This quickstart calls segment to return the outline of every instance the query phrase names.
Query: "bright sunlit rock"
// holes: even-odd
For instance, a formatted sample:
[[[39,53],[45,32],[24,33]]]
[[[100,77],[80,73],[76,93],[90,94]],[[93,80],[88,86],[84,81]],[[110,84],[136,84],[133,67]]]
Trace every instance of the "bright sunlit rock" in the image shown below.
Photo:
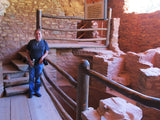
[[[125,13],[133,13],[133,12],[137,14],[140,13],[150,13],[154,12],[158,10],[160,10],[160,0],[125,0],[125,2],[124,9]]]

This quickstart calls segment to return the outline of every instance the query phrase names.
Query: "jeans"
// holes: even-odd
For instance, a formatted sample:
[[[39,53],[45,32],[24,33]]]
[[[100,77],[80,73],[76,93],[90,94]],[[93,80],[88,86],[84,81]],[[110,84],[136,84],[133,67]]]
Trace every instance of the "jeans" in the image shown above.
[[[40,88],[41,84],[40,76],[42,72],[43,68],[43,64],[39,64],[37,65],[32,66],[34,67],[29,66],[29,90],[30,94],[39,93]]]

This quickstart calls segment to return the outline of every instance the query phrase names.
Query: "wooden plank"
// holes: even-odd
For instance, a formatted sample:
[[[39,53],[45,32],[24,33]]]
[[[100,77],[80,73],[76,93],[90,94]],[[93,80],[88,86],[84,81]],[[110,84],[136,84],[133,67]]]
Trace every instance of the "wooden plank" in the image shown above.
[[[28,106],[27,97],[23,95],[19,95],[21,96],[15,96],[11,97],[11,120],[31,120],[30,116],[30,112]]]
[[[31,119],[34,120],[62,120],[62,119],[59,114],[54,105],[52,102],[51,98],[49,96],[44,89],[44,87],[41,87],[40,92],[43,95],[40,97],[33,96],[31,99],[28,99],[29,106],[31,114]]]
[[[26,93],[28,91],[29,85],[28,84],[26,85],[20,85],[18,86],[5,88],[6,94],[6,96],[10,96],[19,94]]]
[[[46,30],[57,31],[69,32],[73,32],[86,31],[95,31],[99,30],[106,31],[108,29],[106,28],[92,28],[78,29],[54,29],[42,27],[42,29]]]
[[[61,48],[59,49],[67,48],[71,49],[72,48],[79,48],[77,49],[82,48],[106,48],[106,46],[102,45],[95,45],[97,44],[93,45],[90,43],[90,45],[86,44],[81,44],[77,43],[79,44],[75,43],[67,43],[69,44],[65,43],[49,43],[49,48],[52,49],[50,48],[56,49]]]
[[[26,52],[18,52],[23,58],[27,59],[27,55]]]
[[[55,105],[56,109],[57,108],[59,113],[63,119],[64,120],[73,120],[70,115],[66,112],[65,108],[62,108],[64,107],[60,104],[62,103],[59,103],[59,102],[55,96],[53,92],[52,90],[51,92],[51,90],[48,86],[49,83],[48,82],[44,76],[43,74],[41,77],[41,78],[44,84],[44,86],[47,92],[50,96]]]
[[[83,20],[85,19],[81,17],[69,16],[58,16],[48,15],[42,14],[42,17],[50,18],[63,19],[74,19],[79,20]]]
[[[100,41],[106,40],[106,38],[96,38],[84,39],[80,39],[66,38],[43,38],[46,40],[56,40],[65,41],[69,41],[82,42],[87,42]]]
[[[22,71],[27,71],[28,67],[28,64],[27,64],[20,60],[11,60],[12,63],[16,66],[17,66],[18,69]]]
[[[11,120],[10,117],[10,98],[0,98],[0,119],[3,120]]]
[[[12,74],[20,72],[16,67],[10,64],[6,65],[3,65],[3,74]]]
[[[29,77],[20,77],[18,78],[11,79],[7,80],[4,80],[4,86],[6,87],[13,86],[17,85],[26,84],[29,82]]]
[[[90,21],[103,20],[103,21],[107,19],[86,19],[81,17],[69,16],[58,16],[48,15],[42,14],[42,17],[50,18],[59,19],[71,19],[75,20],[73,19],[77,20],[81,20]]]

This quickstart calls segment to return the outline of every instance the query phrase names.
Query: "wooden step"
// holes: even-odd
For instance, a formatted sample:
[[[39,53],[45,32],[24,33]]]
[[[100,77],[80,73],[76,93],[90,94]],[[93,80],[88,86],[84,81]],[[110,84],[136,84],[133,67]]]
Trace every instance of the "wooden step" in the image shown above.
[[[29,89],[29,85],[27,84],[28,85],[23,85],[12,87],[5,88],[6,97],[7,96],[11,96],[20,94],[27,93],[28,89]]]
[[[14,65],[20,70],[23,71],[27,71],[28,69],[28,64],[27,64],[20,60],[11,60]]]
[[[27,60],[27,56],[26,52],[24,52],[21,51],[17,53],[20,54],[23,58]]]
[[[10,64],[6,64],[8,65],[3,65],[3,78],[4,82],[6,80],[15,79],[13,78],[17,78],[21,77],[19,78],[24,77],[28,77],[28,73],[29,75],[28,71],[22,71],[18,70],[18,68],[14,66],[16,65]]]
[[[29,77],[21,77],[12,79],[7,80],[3,80],[5,81],[3,82],[5,87],[15,86],[18,85],[27,84],[29,81]]]
[[[17,67],[13,66],[13,64],[6,64],[8,65],[3,65],[3,74],[13,74],[19,72],[20,72]]]

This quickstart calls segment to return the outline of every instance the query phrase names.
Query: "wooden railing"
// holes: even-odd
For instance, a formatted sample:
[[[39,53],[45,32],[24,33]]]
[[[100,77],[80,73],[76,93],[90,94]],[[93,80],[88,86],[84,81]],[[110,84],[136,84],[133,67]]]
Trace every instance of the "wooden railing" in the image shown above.
[[[78,73],[78,77],[77,81],[72,78],[72,76],[71,76],[61,68],[59,67],[54,63],[48,59],[46,59],[53,67],[61,73],[64,77],[68,79],[71,84],[76,88],[77,88],[77,100],[76,102],[74,101],[69,97],[47,76],[46,72],[44,72],[44,76],[45,76],[47,80],[52,86],[62,97],[71,108],[75,111],[76,111],[76,120],[81,120],[81,112],[88,109],[88,104],[89,86],[89,77],[91,76],[95,78],[110,88],[113,89],[121,94],[145,106],[150,107],[155,109],[160,110],[160,98],[157,98],[145,95],[129,88],[112,80],[101,74],[97,72],[90,69],[90,65],[88,61],[83,59],[79,66]],[[62,115],[63,118],[69,120],[73,120],[58,101],[52,92],[48,89],[47,90],[48,92],[55,103],[55,104],[59,110]]]
[[[101,19],[91,19],[94,21],[98,21],[100,20],[107,21],[106,24],[107,28],[88,28],[84,29],[86,28],[80,29],[60,29],[56,28],[58,29],[47,28],[42,25],[42,18],[47,18],[58,19],[62,19],[77,20],[81,20],[88,21],[90,20],[79,17],[62,16],[58,16],[46,15],[42,14],[41,10],[37,10],[37,20],[36,27],[37,29],[41,29],[53,31],[69,32],[77,32],[82,31],[80,32],[84,31],[82,32],[87,31],[98,31],[96,30],[106,31],[106,37],[104,38],[93,38],[81,39],[75,38],[77,39],[69,38],[45,38],[45,40],[53,40],[68,41],[86,42],[99,41],[106,41],[106,48],[109,44],[110,34],[111,18],[112,10],[110,7],[109,11],[109,15],[107,20]]]

